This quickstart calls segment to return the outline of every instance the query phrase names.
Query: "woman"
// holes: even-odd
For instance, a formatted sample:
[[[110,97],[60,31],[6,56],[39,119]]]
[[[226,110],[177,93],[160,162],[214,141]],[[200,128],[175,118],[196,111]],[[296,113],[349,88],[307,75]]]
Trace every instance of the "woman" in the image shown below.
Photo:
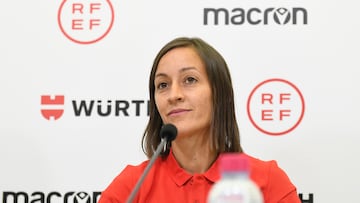
[[[178,38],[171,41],[163,47],[155,58],[150,75],[149,85],[150,101],[150,117],[142,141],[143,151],[150,159],[160,142],[159,132],[164,124],[171,123],[177,127],[178,134],[175,140],[167,144],[165,150],[155,162],[136,195],[134,202],[177,202],[181,203],[188,202],[206,202],[208,193],[211,187],[220,177],[218,170],[218,157],[220,153],[229,152],[243,153],[240,143],[240,137],[234,109],[234,97],[230,73],[223,57],[210,45],[201,39],[197,38]],[[277,165],[275,161],[262,161],[247,155],[251,162],[251,178],[260,186],[266,203],[278,202],[289,203],[295,203],[300,202],[295,187],[284,172]],[[125,202],[130,194],[149,161],[145,161],[139,165],[135,166],[128,165],[113,181],[102,194],[99,203],[116,203]]]

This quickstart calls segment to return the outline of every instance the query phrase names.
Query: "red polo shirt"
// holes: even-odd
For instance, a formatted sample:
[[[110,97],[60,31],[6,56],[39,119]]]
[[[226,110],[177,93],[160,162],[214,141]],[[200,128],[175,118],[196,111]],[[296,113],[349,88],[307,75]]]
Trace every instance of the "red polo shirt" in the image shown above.
[[[165,158],[158,158],[142,184],[133,202],[146,203],[206,203],[208,192],[212,186],[220,177],[218,169],[219,159],[216,160],[209,170],[202,174],[189,174],[179,166],[172,153]],[[250,160],[250,166],[251,170],[250,175],[251,179],[257,183],[263,194],[265,203],[300,203],[295,187],[290,181],[288,177],[282,169],[280,169],[275,161],[263,161],[247,155]],[[127,199],[149,161],[145,161],[137,166],[128,165],[113,181],[102,193],[101,197],[98,203],[125,203]]]

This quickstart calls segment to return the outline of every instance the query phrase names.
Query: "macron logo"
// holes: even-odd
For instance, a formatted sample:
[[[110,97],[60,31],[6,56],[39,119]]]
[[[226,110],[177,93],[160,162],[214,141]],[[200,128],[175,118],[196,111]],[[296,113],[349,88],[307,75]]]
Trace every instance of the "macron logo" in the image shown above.
[[[55,120],[59,119],[62,115],[64,111],[63,109],[64,101],[64,95],[56,95],[53,97],[49,95],[42,95],[41,98],[41,104],[42,108],[41,109],[41,113],[44,118],[48,120]]]

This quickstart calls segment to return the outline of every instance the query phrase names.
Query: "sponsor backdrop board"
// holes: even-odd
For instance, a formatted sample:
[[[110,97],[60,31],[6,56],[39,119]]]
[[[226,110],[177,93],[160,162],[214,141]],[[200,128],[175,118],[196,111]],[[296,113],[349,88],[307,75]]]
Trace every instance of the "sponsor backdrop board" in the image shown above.
[[[357,1],[326,1],[274,0],[184,1],[155,0],[151,1],[93,0],[23,1],[4,1],[0,8],[0,89],[1,94],[0,117],[0,198],[3,203],[55,202],[76,202],[96,203],[101,192],[127,164],[137,164],[146,159],[140,147],[141,138],[148,118],[148,74],[157,51],[168,41],[179,36],[201,37],[219,50],[227,61],[233,77],[238,121],[240,128],[242,145],[247,153],[265,160],[276,159],[297,187],[303,202],[327,203],[332,202],[360,202],[360,198],[357,194],[360,166],[357,156],[360,152],[358,145],[359,141],[360,65],[359,58],[360,48],[360,15],[357,9],[360,5]]]

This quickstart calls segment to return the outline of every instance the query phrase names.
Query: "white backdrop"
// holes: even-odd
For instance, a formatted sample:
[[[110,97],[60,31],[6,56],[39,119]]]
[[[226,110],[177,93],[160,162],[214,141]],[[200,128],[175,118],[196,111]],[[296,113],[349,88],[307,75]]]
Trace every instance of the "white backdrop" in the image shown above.
[[[179,36],[195,36],[203,38],[219,50],[227,61],[232,74],[236,96],[236,104],[242,144],[246,152],[264,160],[275,159],[287,173],[307,202],[325,203],[334,202],[360,202],[360,198],[357,194],[360,165],[357,157],[360,153],[358,146],[360,131],[359,122],[360,52],[360,15],[357,9],[360,5],[357,1],[311,1],[307,0],[279,1],[248,0],[208,1],[125,0],[69,1],[23,1],[3,1],[0,7],[0,102],[0,197],[4,203],[37,201],[44,202],[96,202],[97,192],[101,192],[127,164],[137,164],[146,159],[140,148],[141,137],[147,123],[148,75],[154,58],[158,50],[168,41]],[[214,13],[208,14],[208,25],[204,23],[205,8],[224,9],[228,12],[229,24],[225,23],[225,10],[218,13],[218,26],[214,20]],[[46,95],[63,96],[64,100],[57,103],[41,103],[41,98],[46,99]],[[272,105],[259,103],[262,93],[270,93],[275,97]],[[60,111],[58,119],[46,119],[46,115],[54,115],[49,109]],[[77,116],[81,103],[88,109],[93,101],[93,109],[86,116],[84,107]],[[282,106],[276,98],[282,93],[288,93]],[[276,117],[280,109],[287,109],[283,121]],[[291,83],[275,82],[265,82],[271,79],[280,79]],[[292,129],[280,135],[271,135],[265,132],[282,132]],[[264,110],[273,110],[274,114],[260,114]],[[125,104],[129,104],[126,116],[123,111]],[[302,8],[301,12],[296,13],[296,8]],[[305,103],[302,107],[301,95]]]

